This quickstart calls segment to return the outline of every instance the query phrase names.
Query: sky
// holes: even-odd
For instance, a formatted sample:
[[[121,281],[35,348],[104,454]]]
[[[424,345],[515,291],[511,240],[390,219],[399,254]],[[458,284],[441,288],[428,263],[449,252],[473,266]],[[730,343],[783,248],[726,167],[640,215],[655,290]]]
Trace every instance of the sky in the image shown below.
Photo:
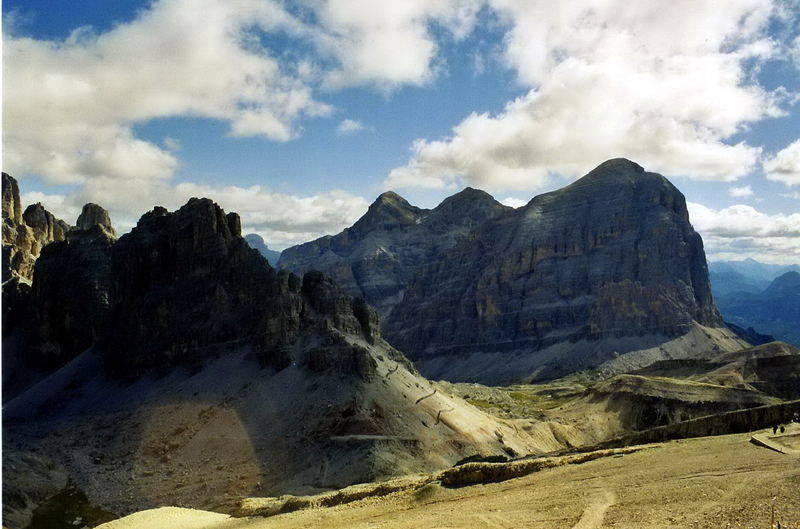
[[[174,209],[193,196],[206,196],[242,216],[245,233],[258,233],[277,250],[351,226],[381,192],[392,189],[420,207],[431,207],[466,186],[482,188],[504,203],[519,208],[535,195],[565,186],[608,158],[625,157],[667,177],[686,195],[692,224],[702,234],[710,260],[754,258],[771,263],[800,263],[800,0],[674,0],[669,2],[510,0],[81,0],[7,0],[3,2],[3,169],[19,180],[24,204],[40,201],[56,215],[73,224],[84,202],[106,206],[118,231],[126,231],[155,204]]]

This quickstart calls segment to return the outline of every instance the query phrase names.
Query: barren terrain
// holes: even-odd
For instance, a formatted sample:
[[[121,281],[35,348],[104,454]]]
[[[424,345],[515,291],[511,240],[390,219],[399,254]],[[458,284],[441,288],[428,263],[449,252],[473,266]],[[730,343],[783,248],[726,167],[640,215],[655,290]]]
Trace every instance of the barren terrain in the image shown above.
[[[329,508],[310,509],[264,518],[234,518],[202,512],[169,508],[147,511],[103,525],[102,529],[176,529],[361,528],[461,528],[465,527],[510,528],[658,528],[679,527],[702,528],[736,528],[769,527],[772,506],[783,527],[800,527],[800,458],[751,444],[749,433],[678,441],[655,445],[634,453],[603,458],[580,464],[555,467],[504,482],[449,489],[435,483],[416,489]],[[786,434],[800,435],[800,427],[794,424]],[[796,442],[795,437],[788,437],[787,445]]]

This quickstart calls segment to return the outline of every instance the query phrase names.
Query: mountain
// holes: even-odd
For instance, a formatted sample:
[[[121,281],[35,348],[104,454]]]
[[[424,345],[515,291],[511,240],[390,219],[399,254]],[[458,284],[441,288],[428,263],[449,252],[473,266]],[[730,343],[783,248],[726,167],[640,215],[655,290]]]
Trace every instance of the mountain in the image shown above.
[[[2,261],[2,278],[3,282],[13,278],[19,278],[28,283],[32,277],[34,263],[43,247],[52,242],[63,240],[71,227],[63,221],[55,217],[43,207],[41,203],[32,204],[22,211],[18,185],[17,181],[7,173],[2,173],[2,207],[3,221],[2,236],[3,240]]]
[[[726,306],[733,302],[743,294],[755,294],[760,293],[767,288],[774,279],[781,275],[791,271],[800,272],[800,265],[776,265],[764,263],[749,258],[741,261],[718,261],[709,263],[709,275],[713,294],[715,299],[720,306]]]
[[[362,297],[385,318],[402,298],[405,290],[419,267],[428,263],[469,235],[475,227],[510,210],[483,191],[468,188],[446,199],[434,209],[423,209],[413,206],[394,192],[386,192],[379,196],[364,215],[351,227],[334,236],[328,236],[286,249],[281,256],[278,266],[300,274],[309,270],[319,270],[331,276],[352,295]]]
[[[760,284],[764,284],[759,290],[765,288],[767,284],[777,277],[787,272],[791,271],[800,272],[800,265],[780,265],[764,263],[748,257],[747,259],[735,261],[716,261],[708,263],[710,272],[735,272],[745,278],[749,282]]]
[[[381,337],[378,314],[362,300],[348,295],[319,271],[300,276],[274,268],[242,238],[239,215],[225,212],[209,199],[193,199],[174,213],[158,207],[142,216],[134,229],[116,240],[108,231],[103,213],[90,207],[77,229],[67,233],[66,240],[48,245],[36,262],[32,285],[20,321],[26,325],[3,341],[3,353],[42,367],[42,378],[4,402],[4,460],[32,453],[47,455],[46,467],[62,469],[71,484],[84,492],[92,504],[120,515],[147,507],[166,504],[230,510],[236,498],[252,495],[313,492],[401,474],[445,468],[468,456],[507,456],[550,451],[562,446],[552,432],[535,438],[447,393],[422,377],[410,362]],[[5,467],[6,483],[29,483],[13,476],[25,468]],[[35,498],[35,492],[3,489],[7,498]],[[203,467],[203,478],[187,480],[188,471]]]
[[[281,252],[269,248],[262,237],[256,234],[249,234],[244,237],[250,247],[259,251],[273,266],[277,265],[281,255]]]
[[[774,279],[767,288],[760,292],[740,292],[734,295],[722,296],[717,300],[720,311],[727,321],[742,327],[753,327],[759,331],[768,333],[777,339],[800,346],[800,273],[792,270]]]
[[[702,240],[690,224],[684,196],[663,176],[648,172],[629,160],[616,159],[607,161],[570,186],[536,197],[523,207],[489,219],[456,244],[418,267],[401,300],[384,323],[384,334],[391,343],[406,352],[427,376],[452,380],[470,380],[495,383],[547,378],[602,365],[607,369],[625,370],[666,357],[695,354],[712,348],[736,349],[745,344],[724,326],[711,295]]]

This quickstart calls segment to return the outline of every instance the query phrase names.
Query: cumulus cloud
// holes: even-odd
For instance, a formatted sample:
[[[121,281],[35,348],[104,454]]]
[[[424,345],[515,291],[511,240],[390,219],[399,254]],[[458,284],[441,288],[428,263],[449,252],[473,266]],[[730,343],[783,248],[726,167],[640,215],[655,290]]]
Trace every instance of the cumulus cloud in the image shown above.
[[[742,142],[731,144],[725,142],[749,123],[780,114],[775,95],[767,92],[747,77],[744,63],[771,57],[776,45],[764,35],[772,9],[769,0],[734,0],[723,9],[713,0],[685,0],[667,3],[614,0],[606,2],[533,2],[526,0],[493,0],[489,2],[511,28],[505,38],[505,61],[517,71],[520,83],[531,88],[526,95],[508,103],[500,114],[473,113],[453,128],[452,136],[438,140],[419,139],[413,145],[409,163],[392,171],[385,184],[390,187],[454,188],[465,183],[495,189],[536,189],[547,185],[553,172],[568,178],[578,177],[609,157],[631,157],[651,170],[705,180],[733,181],[751,171],[760,157],[760,149]]]
[[[735,187],[731,187],[727,190],[732,197],[736,197],[738,198],[752,196],[754,193],[750,184],[745,186]]]
[[[131,125],[154,118],[173,116],[199,116],[228,121],[233,136],[262,136],[272,140],[287,141],[296,135],[295,121],[305,115],[326,114],[328,106],[315,100],[311,91],[287,65],[281,65],[254,37],[255,30],[297,34],[304,29],[274,1],[244,0],[235,3],[212,0],[158,0],[134,20],[98,35],[82,27],[61,43],[7,35],[4,44],[4,74],[15,81],[4,85],[4,145],[6,170],[39,175],[51,183],[79,183],[95,177],[124,179],[134,176],[158,181],[170,178],[179,162],[170,151],[133,136]]]
[[[763,167],[765,173],[768,179],[776,181],[782,182],[788,186],[800,185],[800,139],[798,139],[774,155],[764,160]]]
[[[739,259],[751,257],[771,262],[790,263],[800,262],[800,213],[770,215],[759,211],[748,205],[736,205],[719,210],[712,209],[697,203],[687,203],[692,224],[704,240],[706,252],[712,259]]]
[[[274,246],[280,249],[328,234],[336,233],[351,225],[366,212],[369,205],[366,200],[343,191],[335,190],[312,196],[298,196],[272,192],[260,186],[243,187],[233,186],[219,187],[186,183],[176,185],[176,196],[182,202],[193,196],[206,196],[212,198],[228,211],[234,211],[240,214],[244,226],[248,232],[255,232],[262,236],[270,246]]]
[[[401,84],[421,85],[430,81],[435,73],[438,44],[430,26],[434,24],[445,29],[458,40],[470,33],[483,0],[442,0],[434,2],[427,0],[408,0],[385,2],[370,0],[327,0],[316,4],[318,20],[324,31],[314,36],[320,49],[338,61],[338,67],[325,73],[325,84],[330,88],[366,84],[373,84],[389,89]]]
[[[90,202],[98,203],[109,209],[114,225],[119,232],[126,232],[134,226],[139,216],[156,205],[161,205],[171,210],[177,209],[192,197],[207,197],[217,202],[225,210],[240,213],[245,233],[259,233],[270,246],[280,249],[326,235],[336,233],[351,225],[366,212],[369,204],[365,199],[340,190],[335,190],[311,196],[300,196],[275,192],[258,185],[249,187],[204,185],[193,183],[180,183],[173,187],[156,188],[139,186],[134,182],[120,189],[121,182],[92,180],[92,185],[82,187],[69,194],[48,194],[37,192],[24,193],[21,198],[24,205],[40,202],[55,215],[71,224],[75,223],[83,204]]]
[[[527,201],[512,197],[508,197],[500,201],[504,205],[514,208],[518,208],[523,206],[527,204]]]
[[[337,131],[340,135],[352,133],[360,131],[365,128],[363,124],[359,121],[350,119],[345,119],[338,125]]]

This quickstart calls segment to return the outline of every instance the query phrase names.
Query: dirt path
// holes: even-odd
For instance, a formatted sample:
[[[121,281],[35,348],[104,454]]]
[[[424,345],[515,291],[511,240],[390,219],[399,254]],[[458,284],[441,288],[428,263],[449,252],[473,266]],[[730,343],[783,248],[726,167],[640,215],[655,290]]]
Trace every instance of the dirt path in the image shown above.
[[[165,529],[292,529],[297,527],[335,529],[410,529],[422,527],[430,529],[482,528],[499,529],[550,529],[554,527],[571,527],[575,529],[706,528],[735,527],[767,527],[773,501],[783,526],[800,527],[800,458],[779,453],[750,443],[748,433],[721,437],[676,441],[636,453],[543,470],[527,476],[499,483],[451,489],[432,484],[415,492],[403,492],[330,508],[295,512],[269,518],[227,519],[210,524],[194,523],[189,515],[183,517],[181,523],[173,522]],[[157,525],[109,525],[106,529],[138,529]]]
[[[578,523],[574,525],[572,529],[596,529],[601,527],[606,512],[617,500],[616,494],[607,490],[600,492],[594,502],[589,505],[584,511]]]

